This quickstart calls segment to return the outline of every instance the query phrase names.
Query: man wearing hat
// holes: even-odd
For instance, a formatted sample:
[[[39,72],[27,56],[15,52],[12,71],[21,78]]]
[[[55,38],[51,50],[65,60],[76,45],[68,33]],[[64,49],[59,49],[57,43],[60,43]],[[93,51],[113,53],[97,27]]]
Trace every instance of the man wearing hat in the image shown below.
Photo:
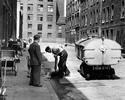
[[[29,54],[30,54],[30,58],[31,72],[30,82],[29,85],[30,85],[38,87],[42,87],[41,83],[40,82],[41,65],[42,57],[40,46],[38,43],[40,42],[40,36],[38,35],[34,35],[34,41],[30,46],[28,50]]]

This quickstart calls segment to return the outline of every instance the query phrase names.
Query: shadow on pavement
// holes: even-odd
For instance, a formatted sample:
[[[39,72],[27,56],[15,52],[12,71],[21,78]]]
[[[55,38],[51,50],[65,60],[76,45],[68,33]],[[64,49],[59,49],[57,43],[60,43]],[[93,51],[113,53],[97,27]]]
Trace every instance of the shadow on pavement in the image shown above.
[[[52,85],[60,100],[89,100],[86,96],[73,85],[70,81],[65,78],[61,79],[52,79],[50,80],[51,84]]]
[[[87,82],[80,83],[80,84],[77,88],[75,84],[74,86],[74,83],[72,83],[66,78],[61,79],[57,78],[52,78],[54,79],[50,79],[50,82],[57,95],[59,98],[59,100],[89,100],[85,94],[84,95],[84,90],[82,93],[79,89],[78,91],[78,87],[81,88],[81,86],[87,87],[85,86],[90,86],[90,84],[87,84]],[[46,76],[48,72],[52,72],[52,70],[54,67],[54,62],[51,62],[47,61],[47,59],[43,56],[45,59],[43,60],[43,64],[44,70],[46,74]],[[96,78],[89,79],[91,80],[105,80],[109,79],[107,80],[112,80],[111,78],[107,77],[100,77]],[[93,86],[100,85],[98,86],[103,86],[104,84],[95,83]],[[115,76],[114,80],[120,79],[120,77],[116,75]],[[82,76],[84,77],[83,74]]]
[[[120,77],[116,75],[115,75],[112,77],[108,75],[104,75],[100,76],[93,76],[90,78],[85,80],[113,80],[120,79]],[[79,74],[84,78],[86,78],[86,76],[81,73],[80,70],[78,70]]]
[[[88,100],[88,98],[80,91],[68,80],[65,78],[63,78],[63,81],[65,82],[61,82],[61,80],[57,78],[53,78],[55,79],[51,79],[49,80],[58,97],[59,97],[59,100]],[[44,55],[43,54],[43,59],[42,64],[43,62],[43,67],[45,74],[46,75],[48,74],[46,73],[52,72],[52,70],[54,67],[54,62],[48,62]]]

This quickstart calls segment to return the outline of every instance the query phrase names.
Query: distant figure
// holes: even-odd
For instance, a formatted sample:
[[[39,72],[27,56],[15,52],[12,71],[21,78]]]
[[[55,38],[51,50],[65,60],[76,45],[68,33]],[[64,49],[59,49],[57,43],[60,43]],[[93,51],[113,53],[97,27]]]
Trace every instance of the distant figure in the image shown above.
[[[55,67],[54,65],[55,73],[56,71],[59,78],[64,78],[62,77],[67,76],[71,73],[70,72],[67,67],[66,64],[67,59],[68,55],[67,51],[61,47],[53,48],[52,48],[48,46],[47,46],[45,50],[46,52],[54,54],[55,60]],[[51,77],[55,77],[53,75],[55,74],[52,75],[51,73]],[[58,63],[58,56],[60,58]],[[58,66],[58,72],[57,69],[57,64]]]
[[[28,49],[31,43],[32,45],[32,41],[31,37],[28,41],[26,48],[27,47]]]
[[[21,39],[17,39],[17,43],[16,48],[20,55],[23,56],[23,51],[22,53],[23,48],[22,47],[22,43]]]
[[[1,43],[1,47],[4,47],[5,45],[5,39],[2,39]]]
[[[39,35],[35,35],[34,37],[34,41],[30,46],[28,50],[30,55],[30,59],[31,73],[29,86],[30,85],[38,87],[42,87],[41,83],[40,82],[41,65],[42,57],[40,46],[39,44],[38,44],[40,40],[40,36]]]
[[[30,78],[31,69],[30,62],[30,57],[29,52],[27,56],[26,55],[27,62],[27,66],[28,70],[27,75],[28,73],[27,77]],[[27,50],[28,50],[32,42],[32,39],[29,39],[27,46]]]
[[[25,39],[23,41],[23,48],[26,49],[26,47],[27,43]]]
[[[13,44],[13,40],[14,41],[11,37],[8,42],[8,47],[11,48],[12,48]]]

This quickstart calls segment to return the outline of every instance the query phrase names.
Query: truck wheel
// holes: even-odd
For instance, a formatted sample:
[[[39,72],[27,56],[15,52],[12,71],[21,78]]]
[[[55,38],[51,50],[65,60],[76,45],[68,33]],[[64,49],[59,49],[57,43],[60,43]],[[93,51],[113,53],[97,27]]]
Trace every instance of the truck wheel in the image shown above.
[[[111,77],[113,79],[117,78],[116,77],[115,74],[112,74]]]
[[[114,79],[116,78],[115,73],[115,71],[113,67],[111,70],[111,78]]]
[[[90,74],[88,74],[90,73],[86,74],[86,80],[90,80]]]
[[[84,73],[83,66],[80,66],[80,74],[83,75],[84,75]]]

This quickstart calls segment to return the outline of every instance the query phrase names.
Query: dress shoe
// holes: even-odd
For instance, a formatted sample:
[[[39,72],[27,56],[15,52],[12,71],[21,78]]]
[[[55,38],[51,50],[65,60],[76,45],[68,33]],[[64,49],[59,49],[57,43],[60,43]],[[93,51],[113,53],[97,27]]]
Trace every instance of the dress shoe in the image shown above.
[[[29,83],[29,85],[34,85],[31,83]]]
[[[30,78],[30,75],[27,75],[27,78]]]

